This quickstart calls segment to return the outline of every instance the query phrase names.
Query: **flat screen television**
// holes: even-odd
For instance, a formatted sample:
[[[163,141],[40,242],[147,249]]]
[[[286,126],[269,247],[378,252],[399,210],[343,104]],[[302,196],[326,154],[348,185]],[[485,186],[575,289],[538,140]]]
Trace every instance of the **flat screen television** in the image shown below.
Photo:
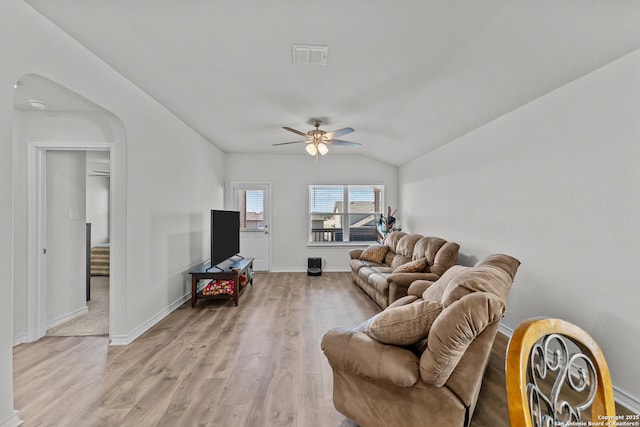
[[[240,214],[238,211],[216,210],[211,210],[211,266],[215,266],[240,253]]]

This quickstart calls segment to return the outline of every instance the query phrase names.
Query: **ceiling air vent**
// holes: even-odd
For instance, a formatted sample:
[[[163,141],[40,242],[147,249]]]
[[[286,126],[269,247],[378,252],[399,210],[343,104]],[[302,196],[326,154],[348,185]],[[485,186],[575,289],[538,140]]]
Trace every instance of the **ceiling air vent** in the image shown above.
[[[318,45],[292,45],[292,60],[294,64],[321,65],[326,65],[328,53],[328,46]]]

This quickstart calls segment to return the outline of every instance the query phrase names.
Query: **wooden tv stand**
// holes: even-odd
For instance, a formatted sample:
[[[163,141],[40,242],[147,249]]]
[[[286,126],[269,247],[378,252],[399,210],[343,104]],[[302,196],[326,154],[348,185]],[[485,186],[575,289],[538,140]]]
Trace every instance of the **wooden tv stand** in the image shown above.
[[[192,276],[192,285],[191,306],[195,307],[198,299],[232,299],[237,307],[240,294],[248,283],[253,285],[253,258],[243,258],[243,259],[232,261],[230,265],[221,270],[217,267],[212,267],[209,259],[188,273]],[[200,280],[234,280],[234,286],[233,293],[229,293],[214,295],[204,295],[203,292],[205,285],[198,286]],[[240,283],[240,276],[244,274],[248,280],[243,284]]]

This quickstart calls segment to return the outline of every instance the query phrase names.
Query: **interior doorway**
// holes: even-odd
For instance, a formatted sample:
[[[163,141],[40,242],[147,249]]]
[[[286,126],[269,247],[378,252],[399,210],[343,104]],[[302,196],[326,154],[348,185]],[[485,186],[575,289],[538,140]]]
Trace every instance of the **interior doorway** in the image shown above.
[[[47,310],[68,306],[60,319],[47,315],[47,336],[109,336],[109,286],[110,264],[109,209],[110,177],[109,164],[110,153],[106,151],[67,151],[49,150],[47,154],[46,167],[46,178],[47,266]],[[65,165],[74,159],[78,165],[77,172],[63,186],[77,187],[80,201],[84,198],[84,210],[78,213],[76,227],[85,229],[84,243],[81,239],[81,230],[60,236],[62,230],[69,228],[66,224],[74,222],[69,218],[60,218],[60,212],[65,213],[65,209],[60,207],[60,196],[68,192],[57,182],[57,175],[68,177],[74,168],[66,166],[63,172],[55,173],[61,164]],[[82,253],[73,256],[65,243],[71,237],[77,239],[78,252],[80,252],[80,245],[84,244]],[[51,258],[57,259],[56,266],[68,264],[69,268],[64,272],[62,278],[56,277]],[[62,294],[67,291],[66,301],[56,304],[56,296],[50,294],[53,289]],[[74,282],[69,281],[70,272],[76,272]],[[54,201],[48,196],[52,194],[56,196]],[[78,311],[70,302],[75,301]]]
[[[110,185],[108,181],[111,171],[110,152],[112,147],[110,143],[84,144],[72,144],[40,143],[30,144],[28,176],[30,183],[29,202],[29,250],[30,296],[27,306],[27,341],[34,341],[45,335],[79,336],[86,335],[109,335],[110,306],[109,263],[100,275],[95,276],[86,268],[91,268],[91,250],[97,246],[105,246],[110,249]],[[97,228],[100,232],[94,242],[87,242],[87,218],[96,217],[96,210],[100,210],[103,221]],[[103,188],[103,194],[97,195],[103,206],[96,208],[96,187]],[[92,297],[87,301],[86,284],[89,277]],[[104,182],[99,186],[94,181],[98,174]],[[102,163],[97,167],[93,158],[103,158]]]
[[[117,115],[68,88],[38,74],[23,74],[15,84],[13,111],[13,139],[15,175],[14,188],[14,217],[15,237],[13,262],[15,271],[13,299],[14,313],[14,345],[35,341],[44,336],[47,329],[46,253],[46,221],[42,207],[45,202],[46,188],[46,153],[56,151],[107,152],[110,160],[106,170],[109,174],[109,242],[111,251],[109,266],[109,327],[109,341],[111,345],[125,345],[129,342],[126,321],[126,158],[127,135],[124,125]],[[76,218],[79,208],[63,210],[63,216]],[[41,100],[37,107],[29,100]]]

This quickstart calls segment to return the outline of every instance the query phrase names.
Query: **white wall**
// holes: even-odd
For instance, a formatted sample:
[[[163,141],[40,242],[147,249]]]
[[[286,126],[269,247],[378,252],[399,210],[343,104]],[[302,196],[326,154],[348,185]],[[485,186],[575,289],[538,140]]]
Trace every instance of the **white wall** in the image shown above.
[[[223,153],[56,27],[19,0],[3,0],[0,4],[0,26],[4,34],[0,41],[0,426],[16,425],[18,417],[13,412],[12,355],[14,304],[13,290],[25,287],[24,252],[26,235],[18,231],[24,221],[23,184],[14,182],[26,180],[26,165],[22,153],[13,153],[13,85],[22,76],[29,73],[43,76],[102,106],[117,117],[108,122],[109,142],[113,143],[112,208],[112,302],[117,308],[110,325],[112,339],[122,343],[130,341],[163,316],[189,292],[187,271],[194,264],[206,258],[208,251],[208,211],[213,207],[223,207]],[[68,134],[58,124],[51,124],[47,140],[66,141]],[[20,129],[18,136],[28,133]]]
[[[334,154],[330,153],[316,161],[309,154],[291,155],[226,154],[227,167],[225,180],[228,184],[227,189],[231,188],[230,183],[235,181],[248,182],[270,182],[272,194],[272,218],[271,225],[272,251],[272,271],[306,271],[308,257],[323,257],[326,271],[348,271],[348,251],[353,247],[342,247],[336,248],[307,246],[308,226],[308,186],[312,184],[385,184],[385,204],[396,208],[398,203],[398,168],[361,156]],[[230,192],[227,192],[227,207],[231,208]],[[398,215],[399,220],[403,221],[403,215],[400,211]]]
[[[83,151],[49,151],[46,155],[46,184],[47,224],[46,228],[47,298],[47,310],[46,317],[47,329],[56,326],[86,311],[86,223],[85,216],[86,194],[86,157]]]
[[[14,196],[14,228],[15,232],[14,261],[15,286],[14,291],[14,341],[23,342],[27,331],[27,235],[27,154],[29,142],[49,142],[67,143],[74,142],[97,143],[110,142],[125,146],[124,136],[119,137],[115,129],[123,127],[121,123],[109,113],[105,112],[64,113],[60,112],[55,113],[32,111],[24,111],[16,109],[13,115],[13,130]],[[120,281],[116,289],[123,288],[123,282]],[[83,218],[85,213],[83,208],[82,212]],[[82,182],[86,180],[83,175]],[[84,152],[80,152],[84,157]]]
[[[87,173],[86,182],[87,192],[86,219],[88,223],[91,223],[91,247],[110,242],[109,230],[110,198],[110,178],[107,176],[101,176],[94,171],[109,171],[109,152],[102,152],[90,151],[86,153],[87,157]]]
[[[463,261],[470,264],[492,253],[505,253],[515,256],[522,262],[513,287],[503,324],[512,329],[525,319],[536,316],[555,316],[574,322],[592,334],[603,349],[611,369],[618,396],[640,402],[640,372],[636,366],[640,352],[638,304],[640,300],[637,272],[637,257],[640,253],[640,198],[638,194],[640,149],[640,50],[631,54],[557,90],[468,134],[432,153],[416,160],[400,169],[401,207],[405,224],[411,231],[432,233],[459,242]]]
[[[109,203],[110,193],[109,191],[110,181],[109,177],[101,176],[86,176],[87,192],[86,221],[91,224],[91,247],[98,245],[109,243]]]
[[[11,75],[7,69],[9,56],[15,48],[8,42],[8,34],[0,39],[0,78],[2,82],[0,86],[0,139],[0,426],[7,427],[17,425],[19,419],[13,408],[12,350],[13,338],[13,296],[14,280],[13,257],[13,169],[12,128],[11,121],[12,111],[13,87],[10,83]],[[0,3],[0,25],[4,25],[13,9],[6,3]]]

